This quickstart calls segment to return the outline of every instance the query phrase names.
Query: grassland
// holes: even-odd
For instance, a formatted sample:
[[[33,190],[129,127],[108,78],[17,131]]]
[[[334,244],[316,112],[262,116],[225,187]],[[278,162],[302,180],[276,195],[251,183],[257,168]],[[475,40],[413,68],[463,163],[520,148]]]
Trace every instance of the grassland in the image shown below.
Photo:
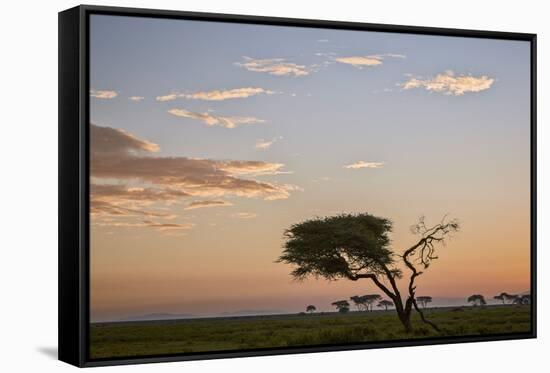
[[[337,344],[419,338],[454,336],[475,336],[493,334],[529,332],[531,323],[529,306],[509,306],[472,307],[431,309],[426,311],[427,316],[442,329],[442,333],[437,333],[427,325],[422,323],[416,315],[413,318],[413,332],[409,334],[404,333],[394,311],[360,312],[351,312],[347,314],[326,313],[307,315],[288,315],[180,320],[107,323],[96,323],[91,325],[91,358],[102,358],[216,351]]]

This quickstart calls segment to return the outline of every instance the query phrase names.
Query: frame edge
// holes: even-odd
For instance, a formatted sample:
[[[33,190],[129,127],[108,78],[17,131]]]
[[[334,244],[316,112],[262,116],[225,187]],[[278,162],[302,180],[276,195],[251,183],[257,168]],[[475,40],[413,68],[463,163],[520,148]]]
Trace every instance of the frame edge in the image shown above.
[[[84,295],[81,286],[83,274],[82,270],[83,248],[81,244],[80,194],[81,172],[79,157],[82,151],[79,140],[81,136],[80,104],[82,79],[81,74],[81,7],[75,7],[58,13],[58,208],[58,359],[69,364],[81,367],[84,363],[82,340],[82,299]]]
[[[194,12],[85,5],[81,5],[59,13],[59,32],[58,36],[59,58],[59,121],[58,125],[59,145],[59,226],[58,267],[59,311],[58,320],[59,360],[80,367],[86,367],[213,359],[339,351],[362,350],[384,347],[426,346],[440,344],[464,343],[536,338],[537,334],[536,327],[536,181],[536,34],[441,28],[322,20]],[[88,165],[86,155],[87,98],[86,83],[87,42],[86,15],[91,13],[100,14],[104,12],[130,16],[143,16],[154,15],[169,18],[188,18],[197,20],[263,24],[304,27],[324,27],[390,32],[518,40],[531,41],[531,127],[532,239],[531,259],[532,293],[532,332],[495,338],[460,338],[460,340],[428,341],[421,343],[385,343],[381,346],[373,345],[317,347],[262,351],[248,351],[185,356],[134,357],[127,359],[90,360],[87,355],[86,313],[88,290],[86,281],[88,260],[86,246],[88,236],[84,234],[87,210],[86,199],[87,188],[85,175]]]

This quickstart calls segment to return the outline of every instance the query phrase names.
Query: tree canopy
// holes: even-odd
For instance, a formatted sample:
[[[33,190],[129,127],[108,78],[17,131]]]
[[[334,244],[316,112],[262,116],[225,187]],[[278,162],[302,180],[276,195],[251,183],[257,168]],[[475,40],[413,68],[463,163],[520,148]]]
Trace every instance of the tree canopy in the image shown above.
[[[386,311],[387,310],[389,306],[390,307],[394,305],[392,301],[386,300],[384,299],[379,302],[377,306],[381,308],[384,307]]]
[[[475,294],[468,297],[467,301],[475,306],[481,306],[486,305],[486,301],[483,295],[477,294]]]
[[[350,305],[348,301],[346,300],[340,300],[332,303],[331,305],[335,306],[340,313],[347,313],[349,310]]]
[[[306,308],[306,312],[310,312],[311,313],[316,311],[316,307],[313,305],[308,305]]]
[[[350,297],[350,300],[352,300],[356,306],[358,310],[372,310],[372,304],[382,298],[379,294],[366,294],[368,295],[358,296],[354,296]]]
[[[421,307],[426,308],[428,304],[429,302],[430,304],[433,300],[434,299],[430,296],[419,296],[415,299],[423,306]]]
[[[516,295],[512,302],[514,304],[523,305],[527,305],[531,304],[531,296],[528,294],[524,295]]]
[[[302,279],[309,275],[334,280],[340,278],[352,278],[366,269],[373,273],[380,274],[384,272],[384,268],[394,263],[392,252],[389,248],[390,239],[388,235],[391,231],[392,225],[389,220],[368,214],[361,214],[355,215],[347,214],[330,217],[311,219],[299,224],[292,225],[285,233],[284,253],[279,258],[280,262],[291,263],[296,266],[292,273],[295,278]]]
[[[413,308],[419,313],[421,320],[439,331],[436,325],[425,318],[416,301],[415,293],[416,289],[415,281],[429,266],[433,260],[437,259],[436,246],[444,243],[451,234],[459,230],[459,223],[455,220],[447,221],[445,217],[437,224],[429,227],[422,216],[413,228],[413,233],[419,236],[418,241],[401,253],[396,253],[390,245],[390,234],[392,230],[392,221],[366,213],[358,214],[344,214],[328,217],[317,217],[291,226],[284,233],[285,240],[282,253],[277,261],[294,266],[290,274],[296,279],[302,280],[309,276],[331,280],[347,279],[354,281],[362,279],[369,279],[392,301],[399,318],[407,332],[412,330],[410,316]],[[396,281],[404,276],[399,264],[410,272],[408,283],[406,300],[402,299],[400,290]]]

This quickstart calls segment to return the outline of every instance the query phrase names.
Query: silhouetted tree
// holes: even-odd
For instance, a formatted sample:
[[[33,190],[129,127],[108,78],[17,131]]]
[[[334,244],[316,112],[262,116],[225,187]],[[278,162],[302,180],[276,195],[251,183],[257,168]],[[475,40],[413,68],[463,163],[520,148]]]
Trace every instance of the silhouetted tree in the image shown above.
[[[436,246],[444,243],[451,234],[460,228],[456,220],[448,221],[444,218],[441,222],[428,228],[422,216],[411,230],[420,237],[416,243],[399,254],[391,248],[389,235],[392,229],[392,224],[390,220],[365,213],[360,214],[344,214],[332,217],[316,218],[292,225],[285,233],[284,251],[277,261],[293,265],[292,276],[297,279],[303,279],[309,276],[320,277],[330,280],[347,279],[353,281],[369,279],[394,303],[396,312],[406,332],[412,331],[411,314],[413,309],[419,313],[421,320],[439,331],[435,324],[426,319],[415,298],[415,279],[422,274],[437,257],[435,253]],[[396,281],[404,276],[397,266],[398,260],[411,272],[408,281],[407,293],[403,299]]]
[[[315,312],[316,311],[316,307],[313,305],[308,305],[306,308],[306,312],[311,313]]]
[[[340,313],[347,313],[349,310],[350,305],[348,301],[346,300],[340,300],[332,303],[331,305],[335,306]]]
[[[363,296],[363,301],[366,306],[367,310],[372,311],[373,309],[373,303],[382,299],[382,298],[380,295],[376,294],[369,294]]]
[[[431,296],[420,296],[416,298],[417,302],[418,302],[423,306],[421,307],[426,308],[429,302],[430,304],[433,300]]]
[[[521,295],[513,294],[506,294],[505,292],[505,296],[508,301],[512,304],[516,304],[517,300],[520,296]]]
[[[350,300],[352,300],[357,308],[357,310],[364,310],[365,305],[364,303],[364,299],[361,297],[357,295],[350,297]]]
[[[384,307],[387,312],[388,308],[394,305],[393,302],[392,302],[388,300],[381,300],[378,304],[377,306],[381,308]]]
[[[507,301],[510,303],[514,303],[518,296],[518,295],[511,294],[504,292],[502,292],[502,293],[498,295],[493,297],[494,299],[501,300],[503,303],[504,305]]]
[[[513,304],[523,305],[527,305],[531,304],[531,296],[527,294],[528,295],[520,295],[516,296],[514,300],[513,299]]]
[[[473,306],[482,306],[486,305],[486,301],[483,295],[478,294],[474,294],[467,298],[468,303],[472,303]]]
[[[494,299],[502,301],[503,304],[505,304],[507,299],[507,295],[506,293],[502,293],[493,297]]]

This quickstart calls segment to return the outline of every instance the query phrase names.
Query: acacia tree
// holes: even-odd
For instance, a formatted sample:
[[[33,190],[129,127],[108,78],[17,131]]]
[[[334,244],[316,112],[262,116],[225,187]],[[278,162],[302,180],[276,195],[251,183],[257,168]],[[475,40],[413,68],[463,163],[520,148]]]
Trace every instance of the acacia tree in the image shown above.
[[[335,306],[340,313],[347,313],[349,310],[350,305],[348,301],[346,300],[340,300],[332,303],[331,305]]]
[[[486,301],[483,295],[478,294],[474,294],[467,298],[468,303],[472,303],[473,306],[482,306],[486,305]]]
[[[295,279],[302,280],[309,276],[320,277],[330,280],[347,279],[353,281],[365,279],[372,281],[394,304],[397,315],[406,332],[412,331],[411,314],[413,309],[420,314],[421,320],[439,331],[438,327],[424,316],[415,299],[416,286],[415,281],[437,257],[435,253],[437,244],[444,244],[451,234],[460,228],[456,220],[448,221],[444,220],[428,228],[422,216],[412,230],[419,237],[417,242],[398,255],[391,247],[389,235],[392,229],[392,224],[390,220],[365,213],[360,214],[346,214],[330,217],[312,219],[293,225],[285,231],[284,251],[277,261],[290,264],[294,267],[291,274]],[[397,280],[403,278],[403,272],[397,265],[403,264],[409,273],[407,290],[403,298],[397,284]]]
[[[372,311],[373,309],[373,303],[382,299],[382,298],[380,295],[376,294],[369,294],[363,296],[363,301],[366,306],[367,310]]]
[[[394,305],[393,302],[384,299],[379,302],[377,306],[381,308],[384,307],[387,312],[388,308]]]
[[[510,303],[514,303],[518,296],[518,295],[511,294],[504,292],[502,292],[502,293],[498,295],[493,297],[494,299],[501,300],[503,304],[506,304],[507,300]]]
[[[503,293],[507,301],[512,304],[515,304],[517,300],[520,296],[520,295],[513,294]]]
[[[507,297],[508,295],[505,293],[501,293],[501,294],[494,296],[493,299],[500,300],[504,304],[506,303]]]
[[[311,313],[315,312],[316,311],[316,307],[313,305],[308,305],[306,308],[306,312]]]
[[[358,311],[364,310],[364,306],[365,306],[363,297],[356,295],[349,298],[352,300],[357,308]]]
[[[429,302],[430,304],[433,300],[431,296],[419,296],[416,298],[417,302],[421,304],[423,308],[426,308]]]
[[[528,294],[524,295],[519,295],[513,300],[513,304],[524,305],[530,305],[531,303],[531,296]]]

